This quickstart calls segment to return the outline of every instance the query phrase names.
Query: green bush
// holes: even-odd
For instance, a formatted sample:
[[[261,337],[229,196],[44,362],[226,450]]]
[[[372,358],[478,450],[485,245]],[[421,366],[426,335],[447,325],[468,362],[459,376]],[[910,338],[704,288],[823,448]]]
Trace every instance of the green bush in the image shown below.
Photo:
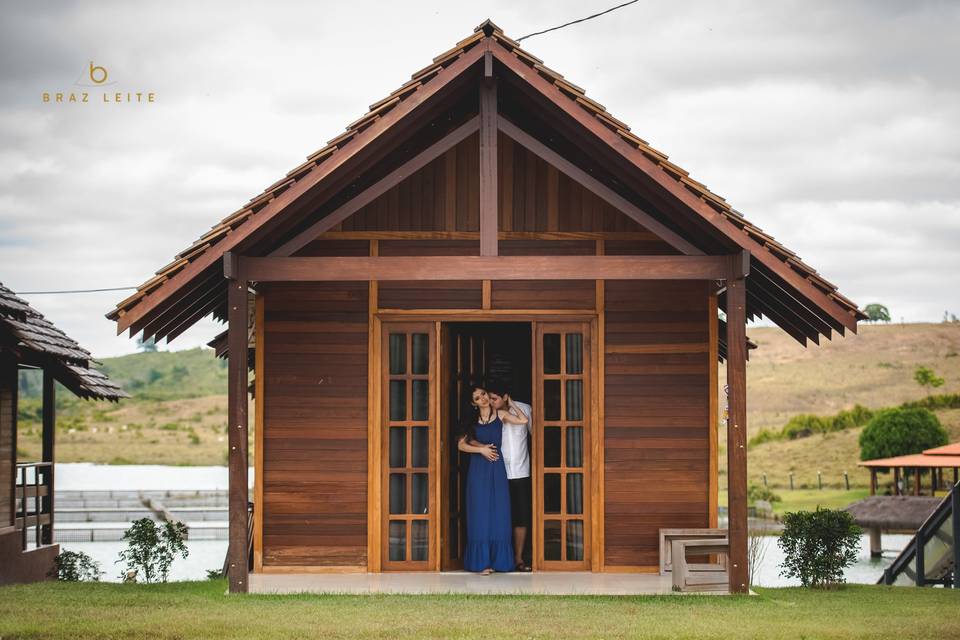
[[[124,533],[123,538],[127,543],[127,549],[121,551],[117,563],[125,562],[125,570],[119,577],[126,581],[128,572],[141,576],[144,582],[149,583],[157,581],[166,582],[170,566],[177,555],[186,558],[189,553],[184,542],[187,534],[187,527],[181,522],[155,522],[149,518],[142,518],[133,522],[130,528]]]
[[[942,409],[951,409],[960,408],[960,394],[941,394],[928,396],[920,400],[906,402],[901,405],[902,408],[924,408],[933,410]]]
[[[926,449],[948,444],[948,435],[936,416],[927,408],[894,408],[878,412],[870,421],[859,436],[860,460],[867,460],[919,453]]]
[[[780,440],[783,438],[780,433],[765,428],[762,429],[748,441],[748,448],[769,442]]]
[[[845,581],[843,574],[844,569],[854,563],[858,554],[859,539],[862,531],[847,511],[823,509],[818,507],[816,511],[809,511],[786,513],[783,518],[784,530],[777,542],[784,553],[781,575],[788,578],[799,578],[803,587],[814,587],[827,588]]]
[[[818,416],[810,414],[801,414],[791,418],[782,430],[783,437],[791,440],[810,436],[814,433],[823,433],[829,430],[827,422]]]
[[[71,582],[90,581],[99,581],[104,572],[102,571],[99,563],[94,560],[87,554],[83,552],[61,551],[56,557],[51,577],[55,576],[58,580]]]
[[[764,500],[771,503],[782,501],[782,498],[767,487],[760,485],[750,484],[748,488],[748,504],[754,504],[758,500]]]

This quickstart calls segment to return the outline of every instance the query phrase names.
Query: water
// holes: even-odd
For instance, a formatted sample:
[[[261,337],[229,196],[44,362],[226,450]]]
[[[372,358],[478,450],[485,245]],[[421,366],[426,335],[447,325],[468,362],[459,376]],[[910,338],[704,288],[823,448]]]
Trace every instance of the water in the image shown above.
[[[121,466],[80,463],[57,464],[56,479],[56,490],[102,490],[113,488],[128,490],[224,490],[228,488],[227,467],[185,467],[154,465],[129,465]],[[874,584],[911,538],[907,535],[885,534],[882,539],[884,554],[881,558],[871,558],[869,551],[869,535],[861,536],[857,562],[844,573],[848,583]],[[227,540],[195,540],[186,542],[189,552],[188,559],[176,559],[171,567],[170,580],[201,580],[206,578],[206,569],[221,568],[227,548]],[[778,545],[776,536],[765,536],[763,540],[764,554],[756,573],[754,584],[767,587],[799,586],[799,580],[779,576],[784,556]],[[83,551],[98,561],[107,573],[102,579],[108,581],[119,581],[120,565],[114,564],[125,545],[121,542],[62,542],[62,550]],[[252,487],[252,468],[250,482]]]

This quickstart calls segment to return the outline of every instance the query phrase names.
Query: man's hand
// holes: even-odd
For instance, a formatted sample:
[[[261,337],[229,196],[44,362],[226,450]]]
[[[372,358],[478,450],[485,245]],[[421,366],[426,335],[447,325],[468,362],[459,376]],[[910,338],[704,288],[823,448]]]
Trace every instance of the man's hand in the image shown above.
[[[497,451],[496,446],[492,444],[488,444],[483,446],[482,444],[480,454],[490,462],[494,462],[499,459],[499,455]]]

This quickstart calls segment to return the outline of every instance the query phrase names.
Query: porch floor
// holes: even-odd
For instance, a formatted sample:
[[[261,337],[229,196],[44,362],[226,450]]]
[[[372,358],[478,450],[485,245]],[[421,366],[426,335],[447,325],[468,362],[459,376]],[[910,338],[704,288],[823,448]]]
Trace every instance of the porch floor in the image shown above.
[[[671,576],[645,573],[536,572],[532,573],[505,573],[482,576],[465,572],[399,572],[395,573],[378,573],[327,574],[303,573],[277,574],[251,573],[249,577],[249,592],[280,594],[288,593],[389,594],[486,594],[529,595],[642,595],[673,594]]]

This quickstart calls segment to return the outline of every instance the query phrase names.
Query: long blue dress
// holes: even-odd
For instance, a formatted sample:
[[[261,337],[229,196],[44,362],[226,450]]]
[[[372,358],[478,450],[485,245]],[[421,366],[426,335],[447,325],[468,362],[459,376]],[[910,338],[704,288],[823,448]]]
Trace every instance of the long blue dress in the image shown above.
[[[478,453],[470,454],[466,486],[467,537],[464,558],[464,568],[468,571],[478,572],[488,568],[503,572],[515,570],[512,541],[511,516],[509,486],[503,457],[492,463]],[[502,423],[498,416],[490,423],[476,425],[476,441],[485,444],[495,444],[499,453],[502,442]]]

